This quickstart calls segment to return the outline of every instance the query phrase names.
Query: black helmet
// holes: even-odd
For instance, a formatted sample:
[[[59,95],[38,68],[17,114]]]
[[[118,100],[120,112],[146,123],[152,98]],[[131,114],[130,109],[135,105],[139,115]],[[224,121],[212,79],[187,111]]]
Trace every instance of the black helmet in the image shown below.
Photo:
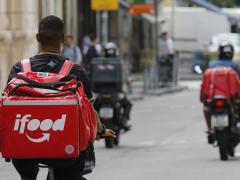
[[[104,53],[104,57],[117,57],[118,55],[118,49],[115,43],[111,42],[108,42],[105,46]]]
[[[234,55],[234,48],[230,43],[224,42],[225,43],[221,43],[219,47],[219,59],[222,60],[232,60]]]

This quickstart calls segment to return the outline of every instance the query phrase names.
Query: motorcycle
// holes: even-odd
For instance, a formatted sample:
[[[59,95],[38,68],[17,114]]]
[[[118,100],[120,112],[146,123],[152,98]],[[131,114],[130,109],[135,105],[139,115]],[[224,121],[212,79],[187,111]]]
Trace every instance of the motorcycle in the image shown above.
[[[218,148],[219,148],[220,159],[224,161],[229,159],[229,156],[234,157],[235,153],[235,148],[238,144],[240,141],[240,135],[239,120],[238,103],[236,102],[229,103],[224,96],[215,96],[210,104],[210,109],[212,122],[212,126],[214,130],[214,139],[216,140]]]
[[[119,94],[117,93],[109,94],[105,93],[103,94],[99,94],[95,101],[94,106],[98,113],[101,121],[106,127],[106,128],[111,129],[116,132],[116,138],[105,138],[105,147],[108,148],[112,148],[119,145],[121,130],[123,130],[121,124],[125,121],[123,113],[123,108],[121,107]]]
[[[121,61],[117,58],[96,58],[91,63],[91,71],[90,75],[91,87],[93,91],[97,94],[97,98],[96,98],[94,103],[94,107],[99,114],[101,122],[107,127],[105,128],[112,129],[116,134],[116,139],[110,138],[105,138],[105,144],[106,148],[112,148],[118,145],[119,143],[121,131],[123,130],[123,127],[127,120],[124,115],[124,109],[121,104],[121,100],[125,97],[122,90],[123,83],[122,70],[122,66]]]

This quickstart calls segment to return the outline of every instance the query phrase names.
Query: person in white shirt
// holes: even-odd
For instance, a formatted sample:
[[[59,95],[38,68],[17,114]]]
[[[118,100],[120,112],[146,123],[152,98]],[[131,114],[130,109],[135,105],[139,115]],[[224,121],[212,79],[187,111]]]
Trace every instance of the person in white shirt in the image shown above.
[[[163,32],[159,41],[158,61],[157,72],[158,70],[158,75],[159,81],[163,84],[160,86],[164,86],[168,83],[173,81],[174,55],[173,41],[169,36],[167,32]]]
[[[175,54],[174,53],[173,40],[170,38],[168,32],[164,32],[161,34],[161,38],[159,42],[159,57],[167,56]]]
[[[65,39],[65,41],[61,54],[65,57],[71,60],[76,64],[81,65],[82,63],[82,55],[81,51],[79,47],[75,45],[74,39],[72,35],[67,35]]]

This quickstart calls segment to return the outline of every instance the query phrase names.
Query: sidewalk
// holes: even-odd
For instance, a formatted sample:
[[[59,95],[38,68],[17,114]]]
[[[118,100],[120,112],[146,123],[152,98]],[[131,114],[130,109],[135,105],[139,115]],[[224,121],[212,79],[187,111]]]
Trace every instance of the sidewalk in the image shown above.
[[[145,92],[144,91],[144,84],[143,79],[140,74],[136,74],[138,75],[133,75],[132,89],[132,93],[128,93],[127,95],[130,100],[133,101],[143,100],[145,96],[160,96],[162,95],[175,93],[188,89],[187,86],[182,85],[178,86],[164,87],[160,88],[150,89]]]
[[[166,87],[155,89],[148,90],[145,94],[148,95],[156,96],[160,96],[162,95],[175,93],[180,92],[184,90],[189,89],[185,86],[173,86],[169,87]]]

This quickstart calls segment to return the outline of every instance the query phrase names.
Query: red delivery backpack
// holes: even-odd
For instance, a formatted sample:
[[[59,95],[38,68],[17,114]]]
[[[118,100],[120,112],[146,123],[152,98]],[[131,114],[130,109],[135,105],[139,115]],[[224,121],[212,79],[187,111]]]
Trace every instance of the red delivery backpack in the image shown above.
[[[84,92],[82,83],[78,82],[74,77],[68,78],[73,65],[72,61],[66,60],[58,74],[42,72],[32,72],[29,60],[22,60],[22,72],[15,75],[13,79],[8,84],[3,94],[3,97],[0,101],[0,139],[2,156],[6,158],[74,158],[79,157],[80,152],[87,149],[88,145],[95,140],[96,132],[96,121],[93,108]]]
[[[230,102],[235,97],[239,97],[240,89],[240,83],[238,75],[232,68],[228,67],[221,67],[217,68],[211,68],[207,70],[204,74],[203,79],[201,86],[201,90],[200,99],[203,102],[210,102],[216,96],[222,96],[226,97],[227,101]]]

